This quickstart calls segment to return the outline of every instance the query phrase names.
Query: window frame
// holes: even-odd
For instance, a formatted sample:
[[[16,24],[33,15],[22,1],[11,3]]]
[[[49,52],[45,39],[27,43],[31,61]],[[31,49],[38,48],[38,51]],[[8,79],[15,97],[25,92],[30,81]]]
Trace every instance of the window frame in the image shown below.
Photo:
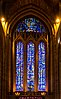
[[[22,37],[21,35],[22,33],[21,34],[19,33],[19,34],[17,33],[18,35],[17,35],[14,37],[14,47],[16,42],[21,41],[23,42],[24,45],[25,45],[24,48],[26,49],[26,44],[30,41],[34,42],[35,43],[35,49],[36,49],[36,51],[38,51],[37,46],[40,41],[42,41],[45,42],[46,45],[46,41],[48,43],[48,40],[45,39],[45,37],[43,37],[44,35],[42,34],[40,35],[40,33],[39,33],[40,38],[38,40],[36,44],[36,40],[34,39],[34,37],[32,37],[32,34],[33,32],[30,32],[30,36],[27,39],[26,41]],[[47,87],[46,90],[48,92],[48,61],[46,61],[47,67],[46,70],[47,72],[46,73],[47,76],[46,76],[46,79],[47,79],[46,83],[47,82],[46,88]],[[36,57],[37,57],[37,53],[35,54],[35,61],[36,61],[36,63],[35,63],[36,65],[35,65],[35,71],[36,71],[35,77],[37,79],[37,76],[36,76],[37,75],[37,61],[38,61]],[[26,92],[27,91],[27,88],[26,88],[26,77],[24,77],[24,82],[25,82],[24,85],[25,86],[24,88],[24,91],[23,92]],[[38,89],[37,83],[38,84],[38,81],[35,80],[35,92],[38,92],[37,88]],[[24,52],[24,58],[25,60],[24,60],[24,64],[26,64],[26,59],[25,59],[26,58],[26,52]],[[48,59],[49,56],[49,52],[48,55],[46,54],[46,57]],[[25,73],[24,74],[26,74],[26,67],[24,67],[25,68]],[[48,35],[48,31],[46,31],[47,35]],[[46,48],[46,53],[47,53],[47,48]],[[14,80],[13,83],[15,87]],[[16,62],[14,62],[14,66]],[[14,59],[13,61],[15,61],[15,58]],[[37,34],[37,32],[34,33]],[[26,34],[25,34],[25,37],[26,37]],[[15,54],[14,54],[14,57],[15,57]],[[14,93],[16,90],[14,90]],[[25,32],[23,32],[24,34]],[[15,50],[15,47],[14,50]],[[15,76],[14,76],[15,79]],[[47,45],[48,45],[48,44]],[[48,46],[47,46],[48,47]],[[48,49],[49,50],[49,49]],[[15,51],[16,52],[16,51]],[[15,69],[14,70],[15,70]]]

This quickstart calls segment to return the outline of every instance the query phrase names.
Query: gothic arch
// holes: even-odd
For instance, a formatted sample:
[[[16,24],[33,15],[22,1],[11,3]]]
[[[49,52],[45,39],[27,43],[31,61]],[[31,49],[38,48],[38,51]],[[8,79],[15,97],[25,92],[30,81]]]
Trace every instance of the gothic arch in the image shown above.
[[[24,8],[22,8],[16,12],[16,13],[12,15],[10,19],[8,21],[9,33],[11,34],[14,27],[17,22],[21,19],[27,16],[34,16],[38,18],[43,21],[46,25],[49,31],[50,35],[54,35],[54,29],[52,20],[50,20],[50,18],[48,16],[43,10],[36,6],[28,5],[29,6],[24,6]],[[52,30],[53,30],[53,31],[52,32]]]
[[[4,32],[0,21],[0,96],[2,99],[3,95],[3,91],[5,94],[4,93],[4,97],[6,93],[4,90],[4,89],[6,86],[6,79],[7,79],[5,75],[6,73],[6,65],[4,64],[5,62],[5,55],[6,55],[5,51],[4,47],[5,49],[5,44],[7,44],[7,42],[5,42],[5,37]],[[7,91],[7,90],[6,89],[6,91]]]
[[[51,63],[53,58],[52,58],[52,37],[54,35],[54,32],[52,31],[52,29],[55,30],[53,29],[53,25],[50,19],[47,17],[47,15],[40,9],[38,7],[36,7],[35,6],[34,7],[31,5],[27,7],[22,8],[22,9],[15,13],[10,19],[8,24],[8,27],[9,27],[10,43],[11,45],[10,44],[11,52],[10,53],[11,55],[10,55],[11,57],[10,58],[12,58],[12,59],[9,59],[12,62],[9,64],[10,68],[13,68],[12,71],[14,70],[15,71],[15,70],[13,66],[14,63],[13,63],[13,57],[12,57],[14,52],[12,52],[13,51],[13,41],[12,41],[12,34],[13,34],[13,31],[15,29],[15,26],[21,18],[22,19],[28,16],[34,16],[34,17],[37,17],[38,19],[42,20],[46,26],[48,30],[48,33],[49,33],[49,49],[48,52],[51,52],[49,53],[50,55],[49,56],[50,58],[49,58],[49,61],[51,61]],[[12,91],[14,92],[15,91],[15,84],[11,86],[11,85],[9,85],[9,92]],[[50,89],[49,90],[51,92],[53,91],[53,88],[52,87],[54,86],[52,84],[53,82],[51,82],[49,83]],[[52,63],[51,64],[49,63],[50,69],[52,69]],[[53,76],[50,71],[50,79],[52,79],[52,76]],[[11,77],[10,80],[12,80],[14,77]],[[13,73],[9,70],[10,72],[10,74]],[[9,84],[11,83],[11,81],[9,81],[10,82]],[[16,80],[14,79],[14,81]],[[37,9],[38,9],[38,10]],[[48,57],[48,56],[47,56]],[[13,83],[13,82],[12,82]],[[14,91],[13,90],[14,90]]]

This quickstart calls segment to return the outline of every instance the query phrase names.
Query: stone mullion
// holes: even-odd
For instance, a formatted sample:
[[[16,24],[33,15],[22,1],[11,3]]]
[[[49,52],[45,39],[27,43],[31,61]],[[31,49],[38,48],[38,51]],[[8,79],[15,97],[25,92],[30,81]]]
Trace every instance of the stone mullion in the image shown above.
[[[3,67],[2,69],[3,65],[3,38],[1,34],[0,35],[0,98],[2,98],[2,71]],[[3,32],[1,28],[1,22],[0,24],[0,33],[2,33]]]
[[[4,32],[2,28],[1,23],[0,23],[0,26],[1,28],[0,28],[0,33],[2,33],[2,35],[0,35],[0,42],[2,43],[0,45],[1,45],[0,52],[2,53],[0,55],[1,55],[0,63],[1,62],[1,67],[0,68],[1,72],[0,72],[1,74],[0,74],[1,78],[0,78],[1,80],[0,80],[1,87],[0,88],[1,88],[1,93],[0,93],[1,94],[1,97],[0,97],[1,99],[8,99],[6,98],[6,69],[5,68],[7,68],[5,67],[5,60],[6,60],[6,56],[5,56],[6,55],[5,52],[7,52],[5,51],[5,36],[4,36]],[[1,37],[3,38],[1,39]],[[3,37],[2,36],[3,36]]]
[[[9,64],[8,66],[9,59],[8,55],[9,57],[9,53],[8,51],[9,45],[8,38],[7,36],[4,42],[3,53],[3,74],[2,78],[3,76],[2,81],[2,99],[8,99],[7,95],[8,97],[8,71],[9,73],[8,68]]]
[[[5,39],[3,39],[3,60],[2,73],[2,99],[6,99],[6,87],[5,89],[6,82],[6,78],[5,78],[6,76],[5,73],[6,75],[5,70],[6,72],[5,65],[5,58],[6,60],[5,54],[6,56],[5,49]]]
[[[1,97],[2,85],[2,64],[3,66],[2,59],[2,49],[0,49],[0,97]],[[1,45],[1,44],[0,43],[0,45]]]
[[[0,65],[0,98],[1,96],[1,75],[2,77],[1,72],[1,62]]]
[[[55,80],[54,78],[55,91],[55,99],[59,99],[58,90],[58,53],[56,52],[58,52],[56,39],[55,37],[54,44],[54,76]]]
[[[55,81],[56,77],[54,76],[56,76],[55,71],[56,73],[56,67],[55,63],[56,65],[55,56],[56,58],[55,54],[56,56],[55,49],[55,37],[53,35],[52,46],[52,54],[53,60],[52,59],[53,65],[53,67],[52,65],[53,69],[53,86],[52,84],[54,96],[55,97],[56,85]]]
[[[49,75],[49,91],[52,92],[53,92],[53,79],[52,81],[53,77],[53,69],[52,65],[53,61],[52,63],[53,57],[52,58],[53,54],[54,53],[52,48],[54,48],[52,43],[53,41],[53,37],[50,37],[50,41],[49,50],[50,48],[49,52],[50,56],[49,54],[50,57],[50,60],[48,60],[50,65],[50,67],[48,67],[50,72],[49,73],[50,77]]]
[[[60,37],[59,35],[60,38],[60,41],[58,45],[58,59],[59,71],[59,90],[60,98],[58,99],[61,99],[61,32],[60,34],[61,30],[61,25],[60,23],[60,28],[59,33]]]
[[[61,99],[61,22],[60,24],[59,34],[60,36],[60,41],[58,47],[59,45],[58,49],[58,53],[59,57],[58,55],[59,61],[59,86],[60,98],[58,99]],[[61,17],[61,2],[59,0],[59,17]],[[60,19],[60,21],[61,21],[61,20]]]
[[[9,82],[8,80],[9,87],[8,92],[11,93],[11,37],[9,40],[9,50],[8,48],[9,52],[9,66],[8,70],[9,70],[8,76],[10,76],[8,78]]]
[[[1,97],[2,85],[2,66],[1,65],[2,65],[0,60],[0,98]],[[0,56],[0,58],[1,58],[1,57]]]
[[[49,73],[48,78],[48,91],[49,95],[46,95],[46,99],[52,99],[54,96],[54,94],[53,94],[55,90],[55,66],[54,68],[55,60],[54,62],[55,58],[54,60],[55,50],[55,42],[54,44],[55,40],[54,35],[52,36],[50,36],[49,50],[49,55],[50,59],[48,60],[49,62],[48,69],[49,67],[48,71],[49,69],[48,75]],[[54,97],[54,99],[55,99],[55,98]]]
[[[55,94],[55,99],[56,97],[56,50],[55,46],[56,48],[55,43],[55,39],[54,41],[54,86],[55,90],[54,88]]]
[[[61,43],[59,46],[59,88],[60,86],[59,90],[61,94]],[[60,93],[60,98],[58,99],[61,99],[61,95]]]
[[[7,90],[6,94],[8,95],[9,89],[9,39],[10,41],[9,37],[10,39],[9,35],[7,35],[6,46],[6,58],[7,56],[6,63],[6,92]],[[6,98],[8,99],[8,97]]]
[[[58,65],[58,49],[57,38],[56,41],[56,96],[57,94],[56,99],[59,99],[59,80],[58,75],[59,77],[59,73],[58,68],[59,70]]]

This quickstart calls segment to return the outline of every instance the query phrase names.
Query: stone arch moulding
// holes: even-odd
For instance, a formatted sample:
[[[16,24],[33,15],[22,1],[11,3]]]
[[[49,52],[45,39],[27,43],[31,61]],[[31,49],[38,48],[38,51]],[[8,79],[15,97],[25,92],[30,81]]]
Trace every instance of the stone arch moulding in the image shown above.
[[[48,15],[41,9],[40,9],[37,7],[31,5],[26,7],[25,7],[21,9],[11,16],[10,20],[9,18],[8,20],[9,34],[11,34],[14,27],[17,22],[24,17],[29,16],[33,16],[38,18],[44,22],[48,29],[50,34],[53,35],[54,35],[54,27],[52,22],[48,16],[50,15]],[[52,32],[52,30],[53,30],[53,31]]]
[[[37,8],[33,7],[35,8],[31,7],[29,7],[25,8],[25,7],[13,15],[10,19],[11,20],[7,20],[9,21],[8,24],[9,28],[9,32],[10,36],[12,36],[13,30],[18,21],[23,18],[27,16],[33,16],[38,18],[44,22],[47,27],[49,31],[50,37],[50,46],[51,50],[50,48],[51,53],[50,57],[50,61],[52,61],[52,49],[51,45],[52,35],[54,35],[53,30],[52,32],[52,28],[54,31],[53,25],[50,19],[49,20],[49,16],[48,18],[47,15],[40,9],[36,7]],[[51,69],[52,67],[52,63],[50,67]],[[11,40],[11,42],[12,42],[12,41]],[[51,78],[52,80],[52,77]],[[51,85],[52,87],[52,84]],[[52,88],[51,89],[52,91]]]

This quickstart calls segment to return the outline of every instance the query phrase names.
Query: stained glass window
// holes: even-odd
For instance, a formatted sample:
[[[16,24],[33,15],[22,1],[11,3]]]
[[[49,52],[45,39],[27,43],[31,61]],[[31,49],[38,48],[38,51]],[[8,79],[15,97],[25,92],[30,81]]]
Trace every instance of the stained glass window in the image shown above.
[[[16,91],[23,91],[23,75],[24,63],[24,56],[23,58],[24,52],[23,54],[24,47],[22,42],[18,42],[16,45]]]
[[[18,25],[17,24],[16,31],[21,32],[37,32],[42,33],[46,31],[44,26],[40,21],[35,18],[34,18],[30,17],[32,18],[27,18],[22,21],[22,19]]]
[[[47,75],[46,66],[47,68],[46,64],[47,66],[46,61],[46,46],[44,42],[42,40],[38,45],[39,39],[44,38],[45,38],[45,41],[46,39],[48,43],[47,37],[47,33],[46,31],[47,29],[42,22],[43,21],[41,21],[35,17],[28,17],[24,19],[22,21],[22,18],[16,27],[15,32],[15,34],[13,36],[13,40],[17,40],[20,35],[20,42],[19,40],[16,44],[16,64],[15,62],[16,68],[16,91],[36,91],[34,90],[38,89],[38,91],[46,91],[47,80],[46,73]],[[36,83],[37,85],[37,86],[35,85]],[[34,40],[34,44],[33,42]],[[24,45],[23,43],[24,41]],[[36,73],[36,77],[35,75]],[[45,34],[42,34],[43,33]]]
[[[46,52],[45,51],[45,45],[42,41],[38,46],[38,91],[46,91],[46,69],[45,56]]]
[[[34,91],[34,64],[35,60],[34,53],[35,55],[34,45],[31,41],[27,46],[27,91]]]

